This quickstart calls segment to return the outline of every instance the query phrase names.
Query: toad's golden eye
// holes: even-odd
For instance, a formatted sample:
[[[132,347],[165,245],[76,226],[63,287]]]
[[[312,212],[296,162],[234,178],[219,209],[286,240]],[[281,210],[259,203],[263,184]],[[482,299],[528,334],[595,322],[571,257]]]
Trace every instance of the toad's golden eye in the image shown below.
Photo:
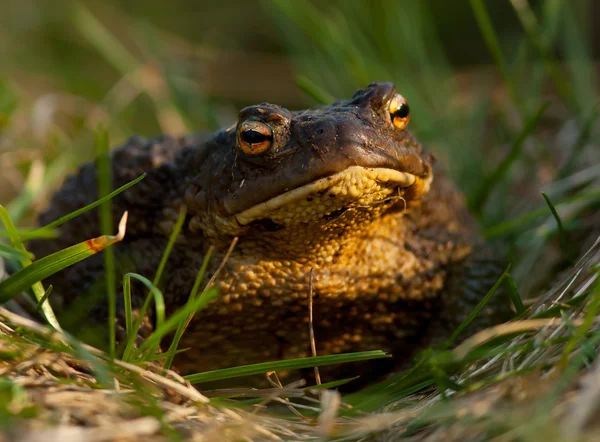
[[[252,120],[248,120],[242,123],[238,131],[238,144],[243,152],[249,155],[259,155],[269,150],[273,142],[273,132],[270,126],[262,121]]]
[[[402,130],[406,128],[410,119],[410,110],[407,102],[405,98],[400,94],[396,94],[390,102],[389,109],[391,119],[394,125],[397,129]]]

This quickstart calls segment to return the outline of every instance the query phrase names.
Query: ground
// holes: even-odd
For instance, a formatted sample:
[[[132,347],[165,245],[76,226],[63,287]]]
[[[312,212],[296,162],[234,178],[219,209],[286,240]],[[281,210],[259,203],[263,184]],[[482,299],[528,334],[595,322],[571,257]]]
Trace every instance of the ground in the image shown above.
[[[94,156],[94,138],[100,124],[107,129],[115,146],[132,134],[185,133],[224,126],[240,106],[266,99],[298,108],[344,96],[374,80],[392,80],[411,104],[411,128],[447,168],[464,193],[486,239],[507,246],[512,266],[501,283],[514,300],[524,301],[523,317],[486,333],[456,349],[438,348],[423,352],[415,368],[383,383],[342,397],[333,391],[309,393],[299,384],[257,392],[237,389],[236,378],[224,379],[231,389],[204,403],[211,394],[199,383],[192,389],[174,373],[166,376],[131,357],[123,365],[74,341],[62,345],[10,303],[19,316],[0,309],[0,433],[5,440],[117,440],[194,438],[198,440],[314,440],[320,438],[351,440],[492,440],[547,441],[598,440],[599,367],[598,363],[600,294],[598,245],[600,169],[597,116],[598,78],[594,60],[593,17],[584,1],[505,2],[514,22],[510,30],[490,2],[473,0],[453,11],[423,8],[420,2],[377,1],[378,10],[368,7],[372,2],[331,2],[321,11],[311,2],[295,8],[295,2],[272,0],[246,15],[224,3],[217,21],[207,12],[200,26],[183,10],[165,10],[161,1],[154,17],[119,8],[118,2],[33,4],[29,1],[9,2],[0,27],[2,63],[0,83],[0,200],[23,235],[30,233],[32,214],[41,211],[58,182],[78,164]],[[231,39],[246,28],[261,29],[254,41],[280,44],[279,54],[234,44]],[[461,37],[460,56],[489,66],[458,65],[444,43],[448,35]],[[1,229],[0,255],[14,263],[25,257],[7,246],[6,231]],[[197,40],[178,34],[182,22],[202,34]],[[473,35],[478,45],[467,48],[464,35]],[[169,27],[159,25],[158,15],[171,19]],[[213,44],[217,35],[229,39],[225,45]],[[267,39],[271,19],[276,38]],[[242,17],[235,23],[227,13]]]

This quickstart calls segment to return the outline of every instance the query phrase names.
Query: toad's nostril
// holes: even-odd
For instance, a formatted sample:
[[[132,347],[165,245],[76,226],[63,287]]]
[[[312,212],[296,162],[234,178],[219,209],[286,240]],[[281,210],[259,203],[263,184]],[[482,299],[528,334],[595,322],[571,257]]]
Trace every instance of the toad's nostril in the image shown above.
[[[320,128],[321,129],[317,129],[316,132],[318,135],[322,135],[324,133],[324,129]]]

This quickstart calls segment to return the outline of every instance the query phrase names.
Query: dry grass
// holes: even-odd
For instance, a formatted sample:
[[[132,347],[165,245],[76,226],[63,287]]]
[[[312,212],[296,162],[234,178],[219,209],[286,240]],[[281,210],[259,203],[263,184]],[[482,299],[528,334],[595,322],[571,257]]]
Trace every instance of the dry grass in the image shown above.
[[[27,215],[41,210],[56,182],[79,163],[92,157],[93,132],[99,123],[108,126],[114,146],[139,129],[173,133],[228,124],[235,118],[234,100],[256,102],[276,96],[285,104],[305,100],[294,87],[291,65],[295,62],[304,88],[316,99],[333,94],[340,97],[371,80],[393,79],[410,101],[415,114],[410,128],[447,163],[471,201],[480,184],[499,170],[495,167],[508,158],[529,115],[547,100],[552,102],[537,128],[525,139],[511,169],[495,185],[487,203],[478,213],[485,235],[513,245],[514,277],[522,296],[536,296],[524,318],[479,333],[452,350],[427,352],[415,370],[398,375],[383,386],[344,396],[330,390],[307,391],[300,381],[283,387],[272,373],[272,389],[229,388],[211,392],[198,390],[174,373],[147,362],[139,365],[110,360],[105,354],[36,324],[12,303],[13,311],[0,310],[0,441],[192,440],[205,441],[270,440],[336,440],[559,441],[600,441],[600,380],[598,310],[600,303],[600,246],[594,242],[599,232],[599,162],[597,138],[597,70],[585,53],[587,37],[574,4],[547,0],[531,28],[519,36],[522,52],[512,60],[489,45],[497,64],[490,69],[503,74],[455,72],[436,48],[435,31],[418,2],[407,2],[396,11],[393,1],[380,1],[389,7],[390,23],[374,28],[368,24],[367,2],[356,2],[335,14],[321,14],[309,8],[294,9],[294,3],[274,0],[268,4],[288,37],[289,56],[223,50],[189,42],[150,25],[143,37],[122,31],[141,28],[135,18],[111,6],[69,9],[69,32],[64,50],[75,50],[85,41],[87,58],[99,76],[94,80],[109,87],[98,96],[72,92],[86,73],[86,61],[52,73],[31,73],[8,56],[8,94],[0,77],[0,105],[14,98],[19,104],[0,125],[0,199],[21,226],[31,222]],[[544,189],[551,197],[567,232],[560,232],[539,194]],[[529,11],[528,1],[512,2],[517,14]],[[47,46],[41,44],[30,56],[43,58]],[[1,40],[10,41],[10,27],[0,29]],[[16,53],[30,41],[14,39]],[[384,52],[382,42],[389,42],[394,51]],[[565,60],[555,59],[553,50],[564,53]],[[216,105],[203,93],[224,100]],[[573,265],[585,247],[591,251]],[[164,45],[162,51],[151,46],[158,41]],[[48,37],[40,32],[38,43]]]
[[[562,318],[526,319],[501,325],[479,333],[453,350],[453,357],[460,360],[472,350],[490,339],[520,332],[517,336],[499,345],[507,349],[523,346],[521,350],[464,364],[452,377],[456,382],[467,387],[461,391],[443,393],[434,387],[401,398],[372,413],[347,413],[353,410],[336,391],[309,392],[295,385],[263,390],[238,389],[211,393],[221,395],[237,396],[237,400],[209,400],[174,372],[163,373],[159,366],[148,364],[142,367],[119,361],[112,362],[102,352],[84,345],[91,358],[82,358],[65,337],[24,317],[0,307],[0,375],[4,380],[0,391],[5,400],[1,407],[4,414],[13,416],[12,424],[3,431],[4,440],[19,441],[67,440],[72,441],[123,441],[136,440],[161,441],[182,438],[201,441],[272,440],[361,440],[376,437],[380,440],[396,440],[401,433],[409,440],[443,440],[454,441],[477,440],[596,440],[600,430],[600,364],[598,360],[569,374],[572,363],[586,351],[585,345],[578,346],[568,356],[566,367],[561,365],[567,343],[575,330],[585,322],[586,307],[568,308]],[[530,313],[537,314],[585,293],[597,282],[600,251],[600,241],[579,264],[556,285],[551,298],[540,304]],[[98,379],[98,363],[110,378],[108,386]],[[586,336],[598,336],[598,319],[594,318]],[[239,402],[244,398],[259,398],[251,404]],[[296,414],[284,413],[292,408]]]

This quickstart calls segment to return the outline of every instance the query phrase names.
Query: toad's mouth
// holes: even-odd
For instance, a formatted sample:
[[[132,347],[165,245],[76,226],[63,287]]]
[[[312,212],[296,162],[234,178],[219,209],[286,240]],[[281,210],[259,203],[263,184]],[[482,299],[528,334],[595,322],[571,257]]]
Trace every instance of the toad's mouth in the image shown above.
[[[393,199],[402,199],[406,203],[408,189],[414,189],[410,194],[410,199],[416,199],[428,192],[432,179],[431,172],[424,177],[420,177],[413,174],[388,168],[371,168],[359,166],[352,166],[333,175],[321,178],[292,190],[288,191],[236,214],[235,218],[240,225],[247,225],[257,220],[267,218],[279,224],[288,225],[301,222],[306,223],[319,220],[332,213],[352,207],[368,208]]]

